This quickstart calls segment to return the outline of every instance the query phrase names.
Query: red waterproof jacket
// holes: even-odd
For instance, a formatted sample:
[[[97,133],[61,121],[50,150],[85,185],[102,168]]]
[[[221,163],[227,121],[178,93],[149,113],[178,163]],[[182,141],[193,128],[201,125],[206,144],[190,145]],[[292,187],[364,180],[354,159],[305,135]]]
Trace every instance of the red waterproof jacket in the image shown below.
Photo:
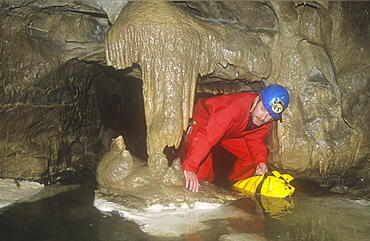
[[[192,132],[188,140],[186,158],[182,161],[183,169],[197,173],[200,165],[208,155],[212,147],[218,143],[222,143],[225,139],[229,143],[234,140],[239,145],[236,149],[240,147],[240,153],[234,148],[233,154],[240,158],[249,158],[256,167],[260,162],[267,163],[267,149],[264,143],[264,140],[270,128],[272,123],[265,124],[259,127],[249,126],[250,110],[253,103],[258,94],[249,92],[243,92],[200,99],[194,109],[194,113],[193,118],[195,122]],[[245,152],[242,148],[249,148],[248,153],[250,153],[250,157],[243,156]]]

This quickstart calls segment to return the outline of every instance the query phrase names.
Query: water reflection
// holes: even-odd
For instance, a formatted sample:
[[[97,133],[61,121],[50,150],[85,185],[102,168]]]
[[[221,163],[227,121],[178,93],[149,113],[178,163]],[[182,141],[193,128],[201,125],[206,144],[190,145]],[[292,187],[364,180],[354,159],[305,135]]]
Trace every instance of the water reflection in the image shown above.
[[[193,219],[190,215],[184,226],[184,234],[178,237],[154,237],[142,231],[139,225],[117,216],[106,216],[92,206],[95,186],[82,186],[80,189],[60,194],[53,197],[30,203],[20,204],[4,212],[0,217],[0,240],[130,240],[170,241],[183,240],[191,241],[236,240],[327,240],[347,240],[354,241],[367,240],[370,234],[370,205],[368,201],[361,199],[356,199],[343,195],[315,192],[311,193],[301,192],[298,187],[291,200],[280,199],[279,202],[275,201],[257,200],[256,197],[244,198],[233,203],[234,209],[241,213],[236,216],[230,215],[224,218],[211,218],[211,215],[198,219]],[[180,220],[172,225],[174,227],[181,222]]]
[[[294,208],[294,203],[292,197],[282,198],[269,197],[246,192],[245,191],[244,196],[247,200],[255,201],[253,202],[258,205],[258,206],[264,214],[269,216],[269,217],[277,219],[281,219],[285,217],[286,215],[291,214]]]
[[[267,218],[266,222],[271,235],[271,240],[341,240],[345,241],[356,240],[360,241],[367,240],[370,234],[370,203],[365,200],[357,200],[341,195],[311,196],[304,193],[299,193],[294,196],[295,207],[293,213],[279,220]]]

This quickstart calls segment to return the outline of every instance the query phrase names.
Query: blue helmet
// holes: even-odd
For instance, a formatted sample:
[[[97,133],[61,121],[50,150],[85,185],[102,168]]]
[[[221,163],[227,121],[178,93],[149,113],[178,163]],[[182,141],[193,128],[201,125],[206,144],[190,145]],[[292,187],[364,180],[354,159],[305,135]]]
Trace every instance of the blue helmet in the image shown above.
[[[263,103],[264,108],[268,111],[270,115],[276,119],[281,119],[282,115],[282,112],[285,110],[289,103],[289,96],[288,92],[286,88],[280,85],[276,84],[272,84],[262,90],[261,91],[262,105]]]

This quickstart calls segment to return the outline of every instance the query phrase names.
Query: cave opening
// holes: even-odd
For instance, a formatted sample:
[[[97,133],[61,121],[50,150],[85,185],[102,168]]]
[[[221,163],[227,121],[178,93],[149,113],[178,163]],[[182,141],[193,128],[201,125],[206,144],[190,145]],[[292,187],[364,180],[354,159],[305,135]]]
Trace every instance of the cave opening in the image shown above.
[[[61,88],[70,93],[62,95],[76,96],[74,98],[78,100],[80,107],[71,109],[63,114],[65,122],[78,123],[72,125],[70,124],[65,126],[78,126],[80,129],[74,127],[76,132],[84,132],[85,136],[80,138],[80,142],[86,142],[80,145],[73,143],[69,145],[63,144],[64,153],[58,153],[59,156],[69,156],[71,160],[65,160],[61,157],[56,166],[63,164],[62,162],[73,164],[73,160],[79,159],[75,156],[80,153],[83,157],[75,164],[80,163],[83,158],[85,166],[89,155],[78,149],[88,148],[90,153],[94,153],[94,157],[95,163],[90,160],[90,168],[95,171],[96,166],[103,154],[109,150],[109,146],[112,139],[122,135],[125,141],[127,149],[133,155],[144,161],[148,159],[146,142],[147,138],[147,131],[144,108],[143,89],[143,83],[141,73],[140,66],[136,64],[126,69],[118,70],[112,67],[103,65],[98,62],[89,62],[72,59],[65,64],[57,74],[60,80],[69,79],[65,84],[71,86]],[[221,187],[229,187],[230,184],[227,178],[232,169],[236,157],[216,144],[212,151],[214,158],[215,185]],[[259,92],[264,86],[263,81],[245,82],[241,83],[244,85],[243,90]],[[167,158],[170,166],[178,155],[179,148],[170,147],[166,146],[163,151]],[[194,104],[201,98],[215,96],[215,94],[205,92],[197,91],[195,95]],[[76,121],[82,117],[83,121]],[[71,116],[73,120],[68,120]],[[93,139],[95,143],[90,142]],[[84,112],[81,108],[85,108]]]
[[[33,176],[40,175],[43,183],[49,184],[58,180],[67,179],[66,182],[72,181],[78,178],[90,176],[90,172],[95,173],[97,165],[104,154],[109,150],[111,141],[120,135],[124,137],[127,149],[135,156],[143,160],[147,161],[146,140],[146,127],[142,94],[142,80],[130,74],[133,68],[122,70],[116,70],[96,62],[81,61],[75,58],[68,61],[55,70],[51,71],[49,75],[34,85],[32,90],[37,93],[23,98],[32,103],[32,108],[28,108],[29,116],[20,123],[29,123],[23,134],[28,141],[29,145],[36,146],[38,152],[46,157],[40,155],[39,160],[47,160],[47,170],[40,174],[31,172]],[[12,119],[12,114],[7,117]]]
[[[126,146],[132,155],[147,162],[148,157],[146,144],[147,134],[144,106],[144,101],[142,93],[143,83],[141,76],[140,66],[136,64],[129,68],[121,70],[95,62],[80,61],[76,59],[70,59],[54,75],[57,83],[53,83],[58,90],[55,94],[61,101],[70,98],[69,102],[78,104],[61,111],[58,117],[66,133],[76,132],[78,137],[73,141],[62,140],[56,163],[50,161],[49,165],[58,167],[62,166],[88,166],[94,171],[102,155],[108,151],[112,139],[122,135],[125,141]],[[214,169],[216,176],[214,184],[221,187],[229,186],[227,178],[231,170],[236,157],[219,146],[215,146],[212,151],[214,158]],[[166,146],[163,151],[167,157],[170,167],[178,154],[179,148],[170,147]],[[251,91],[259,91],[265,84],[260,82],[251,82],[245,87]],[[215,94],[197,91],[195,97],[194,104],[201,98],[214,96]]]
[[[142,94],[142,79],[128,74],[132,72],[133,68],[129,68],[122,70],[117,70],[111,67],[99,65],[98,67],[102,70],[102,74],[94,81],[93,88],[96,93],[98,106],[102,117],[102,123],[105,127],[111,138],[115,138],[120,135],[122,135],[128,150],[135,156],[146,161],[148,157],[146,147],[146,132],[147,132],[145,120],[144,105]]]

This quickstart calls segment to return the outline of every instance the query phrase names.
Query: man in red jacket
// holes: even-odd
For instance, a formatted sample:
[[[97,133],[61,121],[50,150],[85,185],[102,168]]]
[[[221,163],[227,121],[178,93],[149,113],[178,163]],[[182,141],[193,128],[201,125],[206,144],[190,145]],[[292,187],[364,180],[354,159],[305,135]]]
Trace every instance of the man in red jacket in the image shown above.
[[[186,181],[186,187],[195,192],[199,192],[200,182],[205,181],[212,182],[214,178],[211,148],[218,144],[237,157],[232,170],[229,176],[229,180],[243,180],[255,174],[262,175],[268,172],[267,161],[267,149],[264,143],[264,139],[267,135],[273,121],[281,118],[282,114],[289,102],[289,96],[285,87],[276,84],[273,84],[262,90],[260,94],[249,92],[243,92],[200,99],[194,109],[193,121],[191,122],[186,134],[186,156],[181,160]]]

